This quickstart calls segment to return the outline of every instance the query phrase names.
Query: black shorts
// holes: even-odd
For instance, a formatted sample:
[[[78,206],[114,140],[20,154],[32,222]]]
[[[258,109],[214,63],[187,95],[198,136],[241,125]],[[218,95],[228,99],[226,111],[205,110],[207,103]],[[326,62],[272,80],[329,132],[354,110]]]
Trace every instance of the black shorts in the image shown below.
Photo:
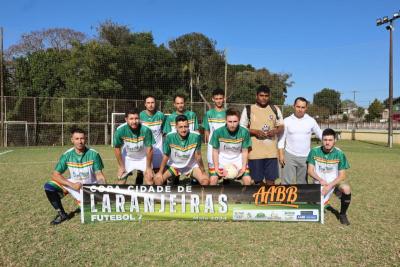
[[[253,180],[257,183],[261,182],[265,179],[267,180],[274,181],[279,177],[278,162],[277,158],[264,158],[266,159],[261,159],[249,160],[248,164],[250,169],[250,174]]]

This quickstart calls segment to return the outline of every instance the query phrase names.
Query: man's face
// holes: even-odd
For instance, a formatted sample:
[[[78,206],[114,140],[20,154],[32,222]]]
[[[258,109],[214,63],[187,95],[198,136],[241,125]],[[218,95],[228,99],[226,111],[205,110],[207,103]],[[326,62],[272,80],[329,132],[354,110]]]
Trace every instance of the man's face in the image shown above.
[[[80,151],[84,149],[86,141],[86,139],[85,134],[81,133],[74,133],[71,137],[71,141],[73,144],[75,149],[80,150]]]
[[[239,125],[239,118],[235,115],[229,115],[231,116],[227,116],[226,121],[227,127],[230,132],[234,132],[238,129]]]
[[[183,138],[187,136],[189,132],[189,125],[188,121],[178,121],[176,125],[176,130],[179,135]]]
[[[323,136],[322,142],[324,150],[329,152],[330,151],[331,151],[335,144],[335,140],[334,136],[330,135],[325,135],[327,136]]]
[[[214,95],[212,98],[212,99],[214,103],[217,108],[222,108],[224,103],[224,96],[222,95]]]
[[[128,114],[128,117],[125,117],[125,120],[128,125],[133,129],[137,129],[139,126],[140,121],[139,118],[139,114]]]
[[[152,97],[148,97],[145,101],[145,106],[146,110],[150,112],[154,112],[155,111],[156,103],[154,98]]]
[[[270,97],[270,94],[269,93],[261,92],[256,95],[256,103],[261,106],[264,107],[268,105]]]
[[[299,100],[297,100],[294,106],[295,113],[294,111],[294,113],[297,118],[302,118],[305,114],[307,110],[307,103],[303,101]]]
[[[185,103],[184,99],[180,97],[176,97],[174,102],[174,106],[177,112],[182,113],[184,112],[185,108]]]

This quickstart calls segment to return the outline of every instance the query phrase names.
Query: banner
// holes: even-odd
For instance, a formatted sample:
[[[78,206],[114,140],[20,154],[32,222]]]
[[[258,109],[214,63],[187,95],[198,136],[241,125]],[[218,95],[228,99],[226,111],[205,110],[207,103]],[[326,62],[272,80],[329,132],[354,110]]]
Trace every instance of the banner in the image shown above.
[[[82,223],[92,223],[112,221],[172,220],[243,221],[294,221],[323,222],[323,207],[321,200],[321,185],[286,185],[264,186],[242,186],[238,185],[224,186],[157,186],[135,185],[92,185],[82,186],[81,217]]]

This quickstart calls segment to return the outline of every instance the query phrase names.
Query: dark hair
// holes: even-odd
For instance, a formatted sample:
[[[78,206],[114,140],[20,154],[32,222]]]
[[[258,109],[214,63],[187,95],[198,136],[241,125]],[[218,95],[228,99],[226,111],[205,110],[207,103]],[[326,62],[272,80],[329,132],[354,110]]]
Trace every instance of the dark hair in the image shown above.
[[[333,129],[329,128],[328,128],[324,130],[323,129],[322,136],[322,137],[327,136],[334,136],[332,137],[336,138],[336,133]]]
[[[153,98],[155,102],[156,100],[155,96],[151,95],[146,95],[144,99],[145,101],[149,98]]]
[[[225,94],[224,90],[220,88],[217,88],[213,90],[212,95],[213,97],[217,95],[221,95],[225,96]]]
[[[176,124],[181,121],[188,121],[188,119],[186,115],[179,115],[175,118],[175,122]]]
[[[184,95],[180,94],[178,94],[174,96],[174,103],[177,97],[178,99],[178,97],[183,99],[185,101],[186,100]]]
[[[135,108],[132,108],[128,109],[125,113],[125,118],[126,118],[131,114],[138,114],[140,113],[139,109]]]
[[[75,128],[72,128],[70,132],[72,136],[74,133],[80,133],[86,135],[86,131],[85,131],[82,129],[77,127],[73,127]]]
[[[270,88],[266,85],[261,85],[259,86],[258,86],[256,90],[257,94],[261,93],[261,92],[270,94]]]
[[[301,101],[306,103],[307,106],[309,104],[308,100],[307,100],[303,97],[297,97],[294,101],[294,105],[295,105],[297,101]]]
[[[226,117],[231,116],[236,116],[240,119],[241,116],[239,115],[241,115],[239,111],[237,109],[233,108],[228,108],[226,111]]]

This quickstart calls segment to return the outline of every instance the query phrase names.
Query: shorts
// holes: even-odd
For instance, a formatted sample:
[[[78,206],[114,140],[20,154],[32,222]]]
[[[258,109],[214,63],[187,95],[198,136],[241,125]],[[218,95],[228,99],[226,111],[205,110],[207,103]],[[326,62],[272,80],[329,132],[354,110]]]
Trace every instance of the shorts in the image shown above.
[[[143,172],[145,172],[146,166],[146,158],[138,159],[132,159],[127,157],[123,157],[123,160],[125,165],[125,169],[128,174],[134,170],[139,170]]]
[[[48,181],[44,186],[44,188],[46,191],[50,191],[57,192],[61,199],[62,198],[69,194],[78,202],[80,203],[82,199],[82,196],[79,189],[79,191],[77,191],[67,186],[59,184],[59,183],[53,180],[50,180],[52,181]]]
[[[324,197],[323,201],[324,205],[327,205],[329,203],[330,197],[334,194],[338,197],[340,198],[342,194],[341,190],[340,192],[340,187],[344,186],[342,185],[346,185],[348,184],[344,181],[342,181],[339,183],[327,193]],[[319,184],[319,181],[313,179],[313,183],[315,184]]]
[[[249,166],[252,179],[257,183],[261,182],[265,179],[267,180],[274,181],[279,177],[278,162],[277,158],[266,158],[264,159],[259,159],[249,160],[248,166],[249,164]]]
[[[176,177],[181,175],[190,176],[191,176],[192,172],[194,168],[198,168],[199,167],[196,162],[196,164],[193,165],[188,167],[183,168],[179,168],[171,166],[166,166],[167,171],[169,171],[171,175]]]

